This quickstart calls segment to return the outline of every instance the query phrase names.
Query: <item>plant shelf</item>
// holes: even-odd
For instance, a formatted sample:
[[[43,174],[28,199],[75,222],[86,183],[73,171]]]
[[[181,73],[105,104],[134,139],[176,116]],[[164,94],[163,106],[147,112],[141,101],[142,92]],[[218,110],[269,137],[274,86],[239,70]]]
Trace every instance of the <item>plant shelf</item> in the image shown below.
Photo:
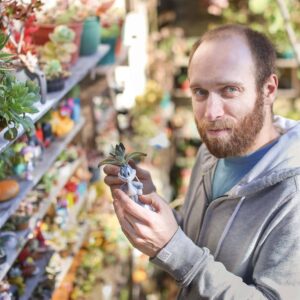
[[[109,50],[109,45],[101,45],[97,53],[93,55],[84,57],[80,57],[75,65],[70,70],[72,75],[65,81],[65,88],[62,90],[57,92],[49,93],[47,95],[46,104],[39,103],[36,104],[36,108],[40,111],[38,113],[30,115],[34,123],[38,121],[41,118],[62,99],[72,88],[86,76],[89,72]],[[4,134],[7,130],[5,129],[0,132],[0,153],[6,149],[19,137],[24,133],[24,129],[20,125],[17,138],[12,141],[8,141],[4,139]]]
[[[18,195],[13,199],[6,202],[0,203],[0,229],[3,225],[8,219],[18,208],[20,203],[39,181],[42,177],[52,165],[56,159],[60,154],[73,139],[83,126],[86,120],[82,117],[79,123],[77,123],[71,132],[67,135],[65,139],[56,141],[52,143],[50,147],[44,152],[43,158],[38,164],[35,169],[33,173],[33,181],[25,180],[20,182],[20,191]]]
[[[38,285],[44,278],[43,273],[44,275],[44,271],[50,260],[53,254],[53,251],[48,251],[42,258],[37,261],[36,262],[36,266],[39,268],[40,272],[34,276],[25,281],[26,285],[25,292],[20,298],[20,300],[26,300],[30,299],[31,296],[35,289]],[[40,273],[43,272],[42,274]]]
[[[83,244],[87,235],[89,228],[88,224],[84,223],[80,226],[78,226],[78,230],[79,234],[77,243],[75,244],[71,255],[63,259],[62,258],[61,266],[61,270],[56,279],[56,288],[57,288],[61,285],[64,278],[67,274],[72,265],[74,258],[79,251]]]
[[[22,250],[29,239],[31,238],[32,232],[36,226],[37,222],[45,216],[49,207],[52,202],[57,196],[69,179],[74,173],[81,163],[81,158],[64,167],[65,169],[63,173],[59,178],[61,183],[55,188],[47,199],[41,205],[39,210],[30,220],[30,224],[29,228],[23,231],[16,232],[18,241],[17,249],[6,249],[7,257],[6,262],[0,265],[0,281],[2,280],[11,267]]]

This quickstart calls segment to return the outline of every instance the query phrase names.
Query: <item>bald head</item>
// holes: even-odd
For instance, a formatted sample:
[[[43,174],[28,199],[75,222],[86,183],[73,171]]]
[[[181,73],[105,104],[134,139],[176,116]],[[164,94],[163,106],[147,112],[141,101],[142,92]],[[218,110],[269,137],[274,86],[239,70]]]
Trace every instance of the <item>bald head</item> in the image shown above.
[[[253,59],[254,65],[254,69],[257,89],[261,90],[263,86],[266,81],[271,75],[275,73],[275,68],[276,52],[273,46],[266,36],[258,32],[246,27],[239,25],[225,25],[210,31],[203,35],[201,39],[195,43],[193,47],[190,55],[189,66],[189,71],[196,51],[202,43],[212,41],[228,39],[232,39],[233,37],[242,38],[246,46],[249,50]],[[230,49],[224,49],[221,48],[218,50],[224,52],[226,50],[228,55],[230,55]]]

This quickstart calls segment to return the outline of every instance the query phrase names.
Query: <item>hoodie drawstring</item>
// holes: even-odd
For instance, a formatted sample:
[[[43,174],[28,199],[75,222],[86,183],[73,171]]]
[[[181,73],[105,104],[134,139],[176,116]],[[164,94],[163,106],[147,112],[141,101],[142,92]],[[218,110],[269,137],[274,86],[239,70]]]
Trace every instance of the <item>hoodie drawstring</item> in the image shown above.
[[[235,218],[245,198],[246,197],[242,197],[238,204],[237,205],[235,209],[227,223],[225,228],[218,243],[215,253],[215,259],[218,256],[221,246]]]

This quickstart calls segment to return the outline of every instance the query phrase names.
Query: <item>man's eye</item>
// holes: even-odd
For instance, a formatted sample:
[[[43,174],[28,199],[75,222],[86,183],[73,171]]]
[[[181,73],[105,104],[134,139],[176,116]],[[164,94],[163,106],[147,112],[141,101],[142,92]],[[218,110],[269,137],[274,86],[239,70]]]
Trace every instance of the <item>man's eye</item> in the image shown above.
[[[206,97],[208,95],[208,91],[202,89],[196,88],[192,90],[192,94],[196,97]]]
[[[239,92],[239,89],[236,87],[232,86],[228,86],[226,87],[222,90],[226,93],[230,94],[234,94]]]

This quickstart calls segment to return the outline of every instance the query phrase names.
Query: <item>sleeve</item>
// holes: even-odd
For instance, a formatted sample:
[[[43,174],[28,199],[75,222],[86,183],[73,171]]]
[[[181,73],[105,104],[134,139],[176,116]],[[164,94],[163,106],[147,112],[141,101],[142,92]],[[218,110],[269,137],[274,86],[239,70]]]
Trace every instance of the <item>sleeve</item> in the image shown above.
[[[260,240],[260,242],[253,256],[253,266],[251,285],[246,284],[242,278],[228,271],[222,263],[215,260],[207,248],[203,248],[199,247],[179,228],[167,245],[153,258],[150,261],[169,273],[178,283],[182,288],[182,299],[246,300],[254,299],[285,300],[298,299],[300,294],[300,199],[299,194],[294,199],[288,201],[269,225]]]

